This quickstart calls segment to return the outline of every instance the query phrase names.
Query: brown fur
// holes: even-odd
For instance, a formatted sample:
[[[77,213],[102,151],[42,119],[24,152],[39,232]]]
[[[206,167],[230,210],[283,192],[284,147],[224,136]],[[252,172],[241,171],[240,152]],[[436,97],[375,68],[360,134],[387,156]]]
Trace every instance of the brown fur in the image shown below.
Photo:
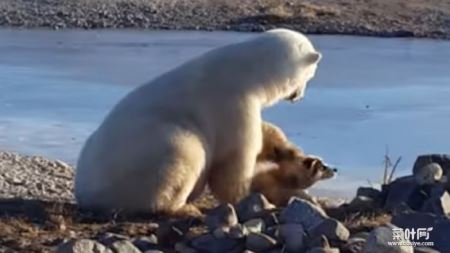
[[[263,143],[262,149],[257,157],[257,162],[268,161],[276,162],[284,160],[287,158],[291,158],[297,155],[302,155],[303,151],[290,142],[287,138],[283,131],[278,127],[271,123],[265,121],[262,123]]]
[[[328,167],[318,158],[297,153],[296,155],[290,158],[286,158],[275,163],[270,164],[268,169],[263,169],[259,168],[253,179],[251,187],[252,191],[262,193],[269,201],[278,206],[286,205],[292,196],[296,196],[310,201],[315,202],[314,198],[308,195],[304,190],[310,187],[316,182],[333,177],[336,171]],[[260,163],[258,167],[263,167],[265,164]]]

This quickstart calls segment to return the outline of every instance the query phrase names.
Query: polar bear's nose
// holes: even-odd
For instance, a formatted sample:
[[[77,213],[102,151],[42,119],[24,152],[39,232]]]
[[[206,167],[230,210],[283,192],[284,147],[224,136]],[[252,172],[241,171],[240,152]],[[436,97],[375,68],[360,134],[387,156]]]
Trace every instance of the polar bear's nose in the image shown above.
[[[300,100],[301,96],[301,89],[298,89],[296,90],[286,98],[288,100],[292,102],[296,102],[296,101]]]

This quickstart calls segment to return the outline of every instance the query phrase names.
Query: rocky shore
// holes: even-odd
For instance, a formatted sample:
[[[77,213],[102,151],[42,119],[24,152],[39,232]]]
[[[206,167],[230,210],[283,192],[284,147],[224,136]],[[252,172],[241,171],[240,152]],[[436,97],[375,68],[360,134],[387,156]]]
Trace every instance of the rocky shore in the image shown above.
[[[0,153],[0,252],[121,253],[154,253],[163,252],[198,253],[257,252],[269,253],[294,252],[321,253],[377,253],[450,252],[448,237],[450,230],[450,184],[447,178],[450,174],[450,155],[426,155],[418,157],[410,176],[400,177],[378,189],[360,186],[353,201],[338,205],[326,199],[321,199],[317,205],[294,197],[286,207],[275,207],[261,194],[250,195],[235,206],[228,204],[219,205],[207,192],[196,204],[206,213],[205,219],[178,219],[153,215],[129,216],[120,213],[96,214],[77,209],[73,199],[73,169],[63,162],[50,160],[40,157],[32,157],[11,153]],[[393,241],[403,244],[394,246],[388,244]],[[395,236],[401,227],[402,234],[399,238]],[[421,247],[411,247],[413,242]],[[421,238],[417,229],[422,229]],[[417,233],[411,235],[412,228]]]
[[[410,1],[398,0],[285,0],[281,1],[275,0],[232,0],[228,1],[184,0],[66,0],[1,0],[0,5],[0,26],[7,27],[64,29],[69,28],[97,29],[102,28],[119,28],[208,30],[261,31],[276,27],[284,27],[312,34],[337,34],[360,35],[388,37],[422,37],[450,39],[450,0],[434,1],[414,0]]]

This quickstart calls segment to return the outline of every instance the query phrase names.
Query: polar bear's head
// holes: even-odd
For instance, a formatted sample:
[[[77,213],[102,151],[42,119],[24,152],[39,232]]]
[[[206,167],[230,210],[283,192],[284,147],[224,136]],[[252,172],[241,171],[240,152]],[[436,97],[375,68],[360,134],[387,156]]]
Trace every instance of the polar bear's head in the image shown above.
[[[310,40],[302,34],[297,32],[285,29],[275,29],[264,33],[260,38],[262,41],[266,40],[267,45],[266,58],[268,55],[276,66],[272,66],[274,71],[272,74],[278,80],[273,80],[266,84],[266,89],[270,95],[266,98],[269,105],[281,99],[286,99],[292,102],[300,100],[304,96],[307,82],[313,78],[316,72],[317,66],[322,57],[320,53],[315,50]]]
[[[251,57],[253,67],[249,67],[251,73],[258,75],[254,84],[254,88],[258,91],[259,95],[262,99],[262,106],[269,106],[283,99],[294,101],[301,99],[304,95],[307,83],[315,74],[317,66],[321,58],[321,54],[315,50],[309,39],[301,33],[285,29],[275,29],[266,32],[258,36],[254,39],[244,42],[247,51],[246,55]]]

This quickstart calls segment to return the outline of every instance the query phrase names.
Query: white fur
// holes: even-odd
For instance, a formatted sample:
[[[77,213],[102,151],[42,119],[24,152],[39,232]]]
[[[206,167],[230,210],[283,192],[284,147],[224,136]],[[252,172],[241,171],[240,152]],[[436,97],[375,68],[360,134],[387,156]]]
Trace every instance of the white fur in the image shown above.
[[[320,57],[306,37],[299,33],[283,29],[276,29],[262,34],[253,39],[213,50],[180,66],[133,91],[117,104],[99,127],[88,139],[80,155],[76,171],[75,192],[78,203],[85,208],[117,208],[142,211],[173,211],[181,208],[188,202],[199,195],[207,183],[220,201],[235,202],[248,193],[249,184],[254,172],[256,157],[262,146],[261,121],[261,110],[287,97],[298,90],[303,97],[307,81],[313,77]]]

